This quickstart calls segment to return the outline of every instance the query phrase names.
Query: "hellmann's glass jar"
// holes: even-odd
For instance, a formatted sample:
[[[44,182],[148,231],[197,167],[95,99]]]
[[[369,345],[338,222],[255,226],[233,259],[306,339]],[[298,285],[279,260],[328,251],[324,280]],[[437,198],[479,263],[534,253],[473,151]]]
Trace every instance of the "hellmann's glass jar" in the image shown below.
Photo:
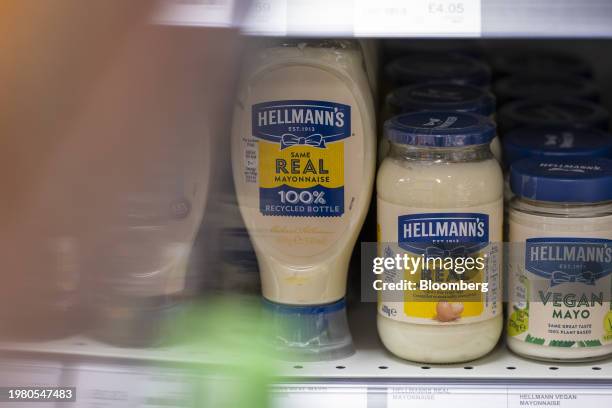
[[[433,264],[422,264],[411,269],[401,268],[384,271],[382,282],[393,283],[409,281],[432,286],[417,290],[382,290],[379,295],[377,324],[379,335],[386,348],[399,357],[409,360],[430,363],[451,363],[473,360],[490,352],[498,341],[503,326],[501,302],[501,259],[503,180],[500,166],[491,153],[490,143],[495,135],[495,124],[487,117],[470,113],[447,111],[428,111],[402,114],[386,121],[385,134],[391,145],[390,153],[381,164],[377,178],[377,205],[379,256],[387,258],[405,255],[411,259],[434,259]],[[480,259],[480,264],[467,271],[457,268],[459,258]],[[481,284],[480,288],[446,290],[441,286],[461,283]],[[437,258],[452,261],[443,265],[434,263]]]
[[[583,361],[604,358],[612,355],[612,315],[610,299],[612,292],[612,160],[600,158],[527,158],[514,163],[511,168],[511,187],[514,193],[509,214],[509,302],[507,326],[507,342],[510,349],[519,354],[540,360]]]

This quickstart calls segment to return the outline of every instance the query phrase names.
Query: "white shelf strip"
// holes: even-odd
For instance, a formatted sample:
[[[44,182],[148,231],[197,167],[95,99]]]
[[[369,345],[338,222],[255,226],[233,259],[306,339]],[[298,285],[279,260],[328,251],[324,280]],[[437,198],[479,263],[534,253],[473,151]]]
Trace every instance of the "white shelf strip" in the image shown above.
[[[381,344],[376,333],[375,308],[373,304],[363,304],[356,308],[349,307],[349,316],[356,352],[352,356],[339,360],[320,362],[278,362],[282,377],[288,379],[315,381],[319,379],[390,380],[450,379],[455,380],[475,379],[484,380],[525,380],[554,379],[555,381],[588,382],[607,381],[612,387],[612,359],[587,363],[549,363],[536,361],[520,357],[507,350],[501,343],[496,350],[483,358],[465,364],[443,365],[431,365],[408,362],[395,357],[385,350]],[[187,345],[168,347],[134,348],[123,348],[102,343],[83,336],[77,336],[46,342],[36,342],[0,343],[0,350],[12,354],[18,352],[51,356],[69,356],[147,361],[154,362],[210,364],[222,364],[218,357],[199,348]]]

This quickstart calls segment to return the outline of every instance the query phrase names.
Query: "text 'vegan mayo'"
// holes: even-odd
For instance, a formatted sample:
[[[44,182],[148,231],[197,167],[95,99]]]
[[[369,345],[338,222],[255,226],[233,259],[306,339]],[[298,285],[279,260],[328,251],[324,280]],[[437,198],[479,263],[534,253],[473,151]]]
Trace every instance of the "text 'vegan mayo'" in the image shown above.
[[[516,196],[512,201],[509,216],[510,254],[509,261],[509,298],[507,344],[516,353],[537,359],[579,361],[606,357],[612,355],[612,313],[610,299],[612,292],[612,160],[596,158],[557,159],[551,158],[530,158],[513,163],[511,170],[511,186]]]
[[[414,257],[438,253],[456,257],[462,256],[483,257],[484,266],[459,277],[470,282],[487,283],[489,291],[406,291],[402,300],[390,298],[388,293],[381,292],[378,305],[378,332],[385,347],[398,356],[409,360],[436,363],[447,363],[471,360],[486,354],[496,345],[502,330],[501,297],[501,258],[503,178],[499,164],[492,156],[489,145],[495,134],[495,125],[486,117],[469,113],[451,112],[417,112],[395,116],[385,124],[385,133],[391,144],[390,154],[381,164],[377,177],[379,255],[393,256],[396,250]],[[407,280],[449,282],[459,279],[453,269],[427,270],[422,268],[412,275],[402,270],[384,274],[385,281]],[[449,309],[455,315],[442,317],[442,308]]]
[[[323,348],[322,344],[333,340],[321,336],[333,336],[323,323],[330,313],[344,312],[344,299],[349,259],[370,202],[375,166],[375,127],[371,92],[359,50],[350,42],[325,41],[288,43],[264,49],[257,53],[254,64],[247,68],[235,110],[232,145],[234,177],[240,208],[255,249],[260,269],[263,295],[271,304],[270,309],[284,320],[293,320],[297,325],[289,337],[306,333],[301,338],[286,338],[286,347]]]

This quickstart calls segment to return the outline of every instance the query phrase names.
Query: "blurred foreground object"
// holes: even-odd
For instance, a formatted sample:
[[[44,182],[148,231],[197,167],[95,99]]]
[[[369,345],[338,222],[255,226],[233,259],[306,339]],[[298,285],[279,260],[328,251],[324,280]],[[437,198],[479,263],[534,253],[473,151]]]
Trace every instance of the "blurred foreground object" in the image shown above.
[[[197,406],[220,408],[264,408],[270,406],[269,388],[276,372],[275,359],[279,355],[272,355],[271,328],[267,316],[262,309],[262,303],[258,297],[242,296],[225,296],[191,305],[172,327],[174,342],[188,346],[194,354],[203,353],[210,355],[217,364],[200,367],[189,365],[185,368],[200,379],[197,395]]]
[[[0,241],[0,258],[3,262],[0,296],[0,334],[4,337],[46,338],[63,336],[86,330],[105,340],[120,344],[141,345],[159,342],[160,320],[197,285],[187,272],[189,254],[203,215],[208,191],[226,182],[211,158],[228,149],[222,142],[229,126],[228,108],[233,96],[234,67],[238,67],[238,33],[235,29],[155,26],[148,23],[155,2],[135,0],[38,2],[33,1],[4,1],[0,7],[0,82],[4,88],[0,117],[0,185],[2,189]]]

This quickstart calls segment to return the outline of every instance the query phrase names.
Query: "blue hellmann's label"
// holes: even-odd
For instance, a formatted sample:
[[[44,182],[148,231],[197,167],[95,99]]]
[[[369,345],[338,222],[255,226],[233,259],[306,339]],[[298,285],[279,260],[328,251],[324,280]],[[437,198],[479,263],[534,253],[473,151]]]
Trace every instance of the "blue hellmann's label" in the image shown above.
[[[328,101],[308,100],[283,100],[260,103],[252,106],[252,135],[259,140],[259,175],[260,211],[263,215],[276,216],[338,217],[344,213],[344,141],[351,136],[351,106]]]
[[[550,279],[551,287],[559,284],[575,282],[590,285],[595,285],[596,281],[612,273],[612,240],[606,239],[584,238],[556,238],[534,238],[526,240],[525,267],[530,272],[546,279]]]
[[[489,245],[489,215],[480,213],[427,213],[425,214],[403,215],[398,217],[398,242],[400,247],[411,252],[431,256],[463,256],[477,251]]]
[[[325,148],[326,144],[346,138],[350,136],[350,106],[342,104],[323,101],[299,100],[286,100],[284,101],[272,101],[253,105],[252,114],[252,127],[254,136],[261,139],[278,143],[282,149],[297,145],[304,145]]]

